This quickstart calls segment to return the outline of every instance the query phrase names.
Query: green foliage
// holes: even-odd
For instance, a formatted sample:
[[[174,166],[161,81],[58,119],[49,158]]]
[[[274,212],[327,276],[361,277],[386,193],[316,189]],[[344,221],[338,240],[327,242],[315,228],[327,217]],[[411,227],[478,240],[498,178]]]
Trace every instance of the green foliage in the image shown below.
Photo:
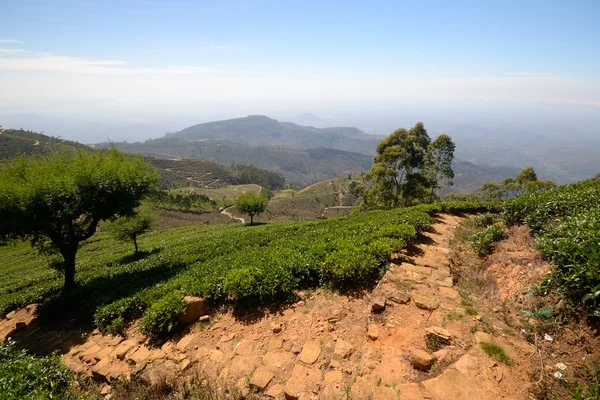
[[[110,232],[114,235],[117,240],[134,243],[135,253],[139,252],[137,239],[139,235],[147,232],[152,227],[153,219],[151,215],[145,211],[140,210],[136,214],[123,216],[110,223],[109,228]]]
[[[513,365],[513,360],[507,355],[503,347],[497,344],[488,342],[481,342],[480,345],[484,352],[489,356],[495,360],[509,366]]]
[[[138,206],[142,197],[148,193],[154,185],[155,177],[150,168],[140,157],[127,156],[113,148],[106,152],[88,152],[82,151],[64,152],[50,156],[46,159],[41,157],[32,158],[18,157],[9,167],[0,169],[0,218],[3,222],[0,226],[0,239],[19,239],[30,240],[34,243],[43,240],[50,239],[64,257],[65,276],[65,289],[70,289],[74,285],[75,263],[75,256],[80,243],[93,235],[99,222],[119,216],[131,214],[134,208]]]
[[[361,196],[361,208],[366,209],[388,209],[415,204],[419,200],[432,202],[434,195],[434,190],[442,186],[450,184],[454,173],[451,167],[454,151],[454,144],[449,136],[442,135],[432,143],[430,138],[422,123],[418,122],[411,130],[398,129],[381,141],[377,147],[373,166],[369,172],[365,174],[366,185],[356,189]]]
[[[476,233],[471,237],[470,242],[471,246],[473,250],[478,256],[483,257],[491,253],[494,249],[495,243],[500,240],[506,237],[506,234],[502,226],[496,224],[490,226],[484,230]]]
[[[140,322],[139,328],[140,332],[153,340],[166,337],[176,329],[179,317],[185,313],[185,304],[183,300],[183,295],[179,292],[171,292],[152,304],[145,312]]]
[[[114,302],[98,309],[94,316],[95,325],[102,331],[114,335],[123,333],[123,330],[128,322],[141,316],[147,307],[139,298],[134,296],[134,297],[125,298]]]
[[[71,385],[73,381],[73,373],[69,368],[62,364],[58,355],[54,355],[47,357],[37,357],[29,354],[24,350],[16,350],[14,342],[0,343],[0,397],[5,400],[33,400],[44,399],[73,400],[77,398],[71,391]]]
[[[553,188],[556,185],[551,181],[539,181],[537,175],[532,167],[529,167],[522,170],[517,177],[513,178],[510,177],[503,180],[502,183],[490,182],[484,184],[479,191],[480,198],[485,201],[498,201],[513,198],[525,193],[534,193],[539,192]]]
[[[202,210],[211,211],[216,210],[217,203],[204,194],[198,194],[191,187],[189,193],[174,193],[170,191],[160,190],[156,190],[151,192],[148,197],[149,202],[153,205],[162,208],[180,210]]]
[[[498,215],[490,213],[483,213],[485,214],[477,215],[474,219],[474,223],[476,227],[481,228],[486,228],[491,225],[497,223],[499,218]]]
[[[263,195],[259,193],[255,192],[247,192],[238,196],[235,200],[235,208],[240,212],[244,214],[248,214],[251,219],[251,224],[253,224],[253,217],[265,211],[268,203],[268,199]]]

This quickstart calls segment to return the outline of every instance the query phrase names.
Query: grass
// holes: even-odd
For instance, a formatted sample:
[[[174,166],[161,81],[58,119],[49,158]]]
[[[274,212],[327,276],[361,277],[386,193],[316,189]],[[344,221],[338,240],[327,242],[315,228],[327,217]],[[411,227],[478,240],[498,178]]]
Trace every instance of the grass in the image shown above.
[[[503,347],[497,344],[488,342],[481,342],[480,345],[484,352],[493,359],[506,365],[509,366],[513,365],[513,360],[507,355]]]
[[[463,314],[457,311],[450,311],[452,312],[448,312],[446,316],[446,319],[452,321],[456,321],[461,319],[465,316]]]
[[[471,307],[466,307],[465,310],[465,314],[468,315],[473,316],[478,314],[477,310]]]

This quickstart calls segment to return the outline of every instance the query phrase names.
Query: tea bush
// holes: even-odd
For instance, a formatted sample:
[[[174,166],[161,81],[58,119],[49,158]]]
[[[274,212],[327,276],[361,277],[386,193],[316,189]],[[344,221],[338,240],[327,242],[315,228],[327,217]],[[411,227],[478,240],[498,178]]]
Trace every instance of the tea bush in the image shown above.
[[[43,399],[74,400],[79,398],[70,391],[73,380],[73,372],[60,361],[60,357],[56,355],[45,357],[37,357],[29,354],[24,350],[16,350],[14,342],[0,343],[0,398],[7,400],[34,400]]]
[[[97,310],[94,316],[94,321],[97,327],[102,331],[114,335],[121,334],[127,322],[142,315],[148,304],[143,303],[138,297],[131,297],[119,300]]]
[[[185,304],[183,300],[183,295],[179,292],[171,292],[163,297],[148,308],[140,322],[139,328],[140,332],[154,340],[165,337],[175,330],[179,317],[185,313]]]
[[[484,230],[483,230],[472,235],[470,242],[471,246],[473,250],[478,256],[483,257],[491,253],[494,249],[496,242],[506,237],[506,234],[502,226],[496,224],[490,226]]]

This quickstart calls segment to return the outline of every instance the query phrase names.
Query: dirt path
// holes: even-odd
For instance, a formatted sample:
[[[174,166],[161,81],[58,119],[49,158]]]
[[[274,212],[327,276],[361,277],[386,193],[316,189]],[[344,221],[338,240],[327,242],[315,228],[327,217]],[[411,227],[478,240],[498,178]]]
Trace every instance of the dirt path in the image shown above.
[[[195,325],[184,335],[157,348],[148,348],[135,326],[130,329],[126,339],[106,336],[94,332],[85,343],[72,345],[63,358],[76,372],[93,375],[99,381],[135,374],[154,382],[189,374],[200,374],[223,385],[230,385],[246,395],[252,389],[274,399],[302,399],[479,400],[506,399],[519,400],[528,398],[529,381],[535,349],[520,337],[501,334],[500,318],[465,315],[459,292],[455,290],[450,268],[452,262],[449,242],[460,219],[452,216],[441,216],[430,232],[425,234],[419,244],[396,256],[388,271],[371,294],[360,297],[350,297],[321,289],[297,294],[302,299],[284,310],[273,312],[260,309],[248,315],[215,314],[207,325]],[[478,344],[482,341],[495,343],[503,347],[515,363],[510,367],[491,359]],[[28,318],[28,311],[20,310],[14,321]],[[47,339],[56,341],[56,332],[41,335],[54,335]]]
[[[240,217],[240,218],[234,216],[228,210],[232,208],[234,208],[234,206],[231,206],[226,208],[221,211],[221,214],[225,215],[232,219],[240,222],[243,224],[245,224],[245,219]]]

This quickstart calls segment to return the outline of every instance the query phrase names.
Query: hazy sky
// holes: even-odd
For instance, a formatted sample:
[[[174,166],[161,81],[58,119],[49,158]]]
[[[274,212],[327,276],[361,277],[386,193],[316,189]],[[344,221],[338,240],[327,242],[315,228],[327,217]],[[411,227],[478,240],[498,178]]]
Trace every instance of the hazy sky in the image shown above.
[[[229,0],[220,1],[0,0],[0,114],[15,113],[151,118],[181,116],[238,116],[251,113],[292,115],[308,111],[324,116],[334,113],[408,105],[420,107],[469,104],[564,105],[600,110],[600,1],[398,1],[259,1]]]

